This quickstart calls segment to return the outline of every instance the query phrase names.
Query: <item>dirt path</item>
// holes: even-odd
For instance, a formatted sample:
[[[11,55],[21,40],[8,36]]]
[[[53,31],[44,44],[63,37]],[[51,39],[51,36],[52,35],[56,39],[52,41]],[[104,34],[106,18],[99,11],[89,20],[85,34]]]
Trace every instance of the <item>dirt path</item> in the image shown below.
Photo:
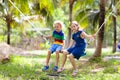
[[[46,54],[46,51],[45,50],[41,50],[27,51],[20,48],[14,47],[13,47],[5,43],[0,43],[0,55],[3,56],[1,55],[6,55],[7,53],[7,55],[11,54],[16,55],[27,56],[31,56],[44,55]]]

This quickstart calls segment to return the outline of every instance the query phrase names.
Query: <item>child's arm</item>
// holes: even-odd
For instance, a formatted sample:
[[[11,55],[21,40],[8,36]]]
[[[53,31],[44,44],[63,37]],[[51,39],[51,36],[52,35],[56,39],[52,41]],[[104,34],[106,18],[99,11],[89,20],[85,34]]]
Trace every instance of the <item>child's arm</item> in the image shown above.
[[[62,47],[64,50],[65,44],[65,40],[63,40],[63,44]]]
[[[50,38],[51,40],[52,36],[50,35],[46,36],[43,37]]]
[[[60,51],[62,54],[65,47],[65,40],[63,40],[63,41],[62,49]]]
[[[82,32],[80,36],[83,38],[94,38],[96,35],[97,34],[89,35],[84,32]]]
[[[71,40],[70,44],[68,48],[72,47],[74,44],[75,43],[74,40]]]

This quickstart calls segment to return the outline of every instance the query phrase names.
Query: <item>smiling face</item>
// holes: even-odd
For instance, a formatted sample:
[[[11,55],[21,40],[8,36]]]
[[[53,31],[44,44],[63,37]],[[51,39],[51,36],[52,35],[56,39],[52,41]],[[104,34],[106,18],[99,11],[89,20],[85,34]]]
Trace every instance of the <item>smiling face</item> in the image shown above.
[[[62,28],[61,24],[60,23],[56,23],[54,26],[54,29],[58,32],[60,32]]]
[[[78,24],[72,23],[70,27],[73,32],[77,32],[79,29],[79,28]]]

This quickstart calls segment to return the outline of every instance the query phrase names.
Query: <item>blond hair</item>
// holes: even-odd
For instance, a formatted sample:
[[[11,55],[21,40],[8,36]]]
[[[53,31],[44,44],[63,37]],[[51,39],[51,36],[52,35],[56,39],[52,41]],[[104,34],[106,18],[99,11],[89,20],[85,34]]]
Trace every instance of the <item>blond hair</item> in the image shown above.
[[[63,22],[62,22],[58,20],[56,20],[55,22],[54,20],[53,26],[54,28],[56,24],[60,24],[62,28],[63,26],[64,28],[64,26]]]
[[[72,21],[72,24],[78,25],[78,22],[76,21]]]
[[[73,24],[77,26],[78,28],[79,31],[79,27],[80,29],[81,27],[78,23],[77,21],[72,21],[72,22],[71,26]]]

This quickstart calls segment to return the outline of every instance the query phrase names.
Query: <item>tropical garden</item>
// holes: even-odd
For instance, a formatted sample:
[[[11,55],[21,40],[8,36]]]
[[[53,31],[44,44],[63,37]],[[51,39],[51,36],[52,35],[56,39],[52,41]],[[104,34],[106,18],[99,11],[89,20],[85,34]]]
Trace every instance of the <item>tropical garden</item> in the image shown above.
[[[0,0],[0,54],[4,53],[9,55],[9,60],[2,60],[2,57],[0,57],[0,80],[120,80],[119,73],[120,75],[120,53],[118,49],[120,45],[117,45],[120,41],[120,0]],[[46,38],[42,35],[51,35],[54,29],[53,26],[54,21],[58,20],[63,21],[64,25],[63,30],[65,34],[65,47],[66,49],[71,41],[71,36],[72,32],[70,28],[71,23],[72,21],[76,21],[81,25],[83,30],[88,34],[92,34],[96,33],[96,36],[94,40],[92,39],[87,39],[86,55],[82,57],[78,60],[76,60],[76,64],[79,70],[78,74],[75,77],[71,76],[72,69],[72,65],[71,65],[69,60],[68,59],[65,65],[65,69],[62,73],[58,73],[51,70],[54,65],[56,56],[55,54],[51,55],[50,66],[50,70],[46,71],[48,72],[43,72],[42,69],[45,64],[44,64],[47,56],[47,52],[53,41],[54,40]],[[62,54],[60,54],[60,59],[59,66],[61,65],[62,61]]]

